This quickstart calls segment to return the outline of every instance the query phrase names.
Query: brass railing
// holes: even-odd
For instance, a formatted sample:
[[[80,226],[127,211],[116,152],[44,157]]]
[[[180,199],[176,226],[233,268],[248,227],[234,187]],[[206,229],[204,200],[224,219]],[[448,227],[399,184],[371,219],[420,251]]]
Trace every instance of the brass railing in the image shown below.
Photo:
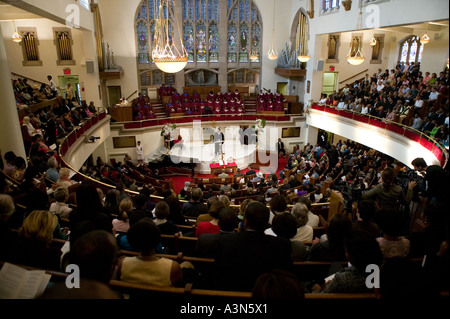
[[[449,154],[445,147],[443,146],[431,136],[430,136],[407,125],[388,120],[384,118],[377,117],[370,114],[365,114],[345,109],[339,109],[335,107],[324,104],[316,103],[312,103],[311,108],[319,111],[323,111],[334,114],[357,121],[361,122],[361,118],[367,118],[367,124],[376,126],[380,128],[385,129],[403,136],[410,139],[407,132],[412,132],[420,137],[419,144],[422,138],[423,138],[432,143],[434,148],[435,147],[439,148],[442,153],[441,158],[438,158],[442,166],[445,167],[447,163]],[[391,125],[399,128],[399,130],[393,130],[387,125]],[[370,121],[375,119],[377,122]]]

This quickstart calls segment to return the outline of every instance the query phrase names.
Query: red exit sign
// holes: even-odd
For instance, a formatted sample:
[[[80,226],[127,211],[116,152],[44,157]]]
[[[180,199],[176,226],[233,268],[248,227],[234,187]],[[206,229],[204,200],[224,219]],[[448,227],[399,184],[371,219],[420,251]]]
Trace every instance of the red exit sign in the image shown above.
[[[71,73],[71,69],[69,68],[65,69],[63,71],[65,75],[70,75]]]

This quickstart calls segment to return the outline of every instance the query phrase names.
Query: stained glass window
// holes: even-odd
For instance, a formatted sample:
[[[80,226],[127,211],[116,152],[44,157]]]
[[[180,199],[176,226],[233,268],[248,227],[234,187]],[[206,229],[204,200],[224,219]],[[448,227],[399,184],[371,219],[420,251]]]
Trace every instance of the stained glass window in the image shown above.
[[[196,36],[197,48],[197,62],[206,62],[206,52],[207,48],[206,43],[206,36],[207,38],[205,25],[203,22],[199,22],[197,26]]]
[[[258,57],[256,60],[250,61],[255,63],[257,62],[260,62],[260,51],[259,53],[260,41],[261,37],[260,26],[259,24],[255,22],[252,26],[252,30],[251,35],[252,33],[251,44],[251,53],[256,55]]]
[[[408,42],[404,42],[403,46],[402,46],[400,62],[404,62],[406,63],[408,58],[409,44]]]
[[[184,24],[184,39],[183,39],[186,50],[188,54],[188,62],[194,62],[194,46],[195,42],[194,37],[194,32],[192,24],[190,21],[189,21]]]
[[[169,85],[174,86],[175,84],[175,74],[171,73],[164,73],[164,81],[166,85]]]
[[[235,83],[244,83],[244,71],[242,68],[241,70],[237,70],[235,73]]]
[[[152,72],[153,76],[153,84],[154,86],[158,86],[162,84],[163,82],[163,75],[162,71],[158,70],[155,70]]]
[[[145,73],[141,75],[141,86],[150,86],[151,84],[151,79],[148,73]]]
[[[423,54],[424,45],[422,44],[421,44],[419,49],[418,62],[421,62]]]
[[[148,36],[148,32],[147,23],[142,20],[138,22],[137,27],[137,33],[138,55],[138,63],[149,63],[149,53]]]
[[[248,26],[246,23],[242,23],[240,27],[240,32],[239,36],[240,42],[239,62],[248,62],[249,44],[249,33]]]
[[[409,61],[415,61],[417,52],[417,46],[418,46],[416,41],[414,41],[411,46],[410,51],[409,57]]]
[[[219,32],[218,26],[216,22],[211,22],[209,29],[209,62],[219,62],[218,58],[219,56],[218,38]]]
[[[228,36],[227,41],[228,39],[228,62],[237,62],[237,40],[238,42],[237,35],[237,28],[236,24],[233,22],[228,25]]]
[[[400,44],[399,59],[400,62],[409,63],[413,62],[416,63],[422,60],[424,45],[420,44],[420,39],[418,36],[412,35],[403,40]]]
[[[219,16],[219,0],[183,0],[182,11],[183,9],[183,35],[187,51],[189,55],[188,62],[218,62],[219,54],[218,42],[219,38],[218,24]]]
[[[261,62],[261,38],[262,26],[259,11],[253,1],[249,0],[236,0],[228,2],[228,41],[228,57],[227,61],[231,63],[238,62],[245,63],[250,62],[249,53],[257,57],[257,58],[251,62],[256,63]],[[232,45],[235,41],[238,43],[236,48]]]

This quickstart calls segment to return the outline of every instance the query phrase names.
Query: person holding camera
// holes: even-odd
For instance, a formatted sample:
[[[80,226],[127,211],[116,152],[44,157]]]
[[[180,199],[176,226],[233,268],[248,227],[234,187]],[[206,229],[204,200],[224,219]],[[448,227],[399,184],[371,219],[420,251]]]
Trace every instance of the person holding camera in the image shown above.
[[[406,196],[403,189],[400,185],[395,184],[395,173],[394,169],[390,167],[386,167],[381,174],[381,182],[376,186],[362,195],[362,200],[375,200],[379,208],[391,208],[398,209],[399,204],[406,204],[410,202],[412,198],[413,194],[413,190],[417,183],[415,180],[409,182],[407,191]]]

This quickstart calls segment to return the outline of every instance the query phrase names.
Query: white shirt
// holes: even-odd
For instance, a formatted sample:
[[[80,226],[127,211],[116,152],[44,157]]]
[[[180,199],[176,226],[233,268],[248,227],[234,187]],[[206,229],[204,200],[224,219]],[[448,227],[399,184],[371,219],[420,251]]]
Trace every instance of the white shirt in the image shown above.
[[[423,100],[416,100],[415,105],[413,105],[417,108],[422,108],[423,104]]]
[[[439,93],[437,92],[431,92],[429,95],[429,100],[437,100]]]
[[[312,227],[318,227],[319,225],[319,216],[318,216],[310,211],[308,213],[308,220],[307,225],[311,226]]]
[[[368,112],[368,107],[367,106],[363,106],[361,110],[362,115],[363,114],[367,114]]]
[[[69,217],[69,215],[72,210],[73,209],[69,207],[68,204],[59,202],[53,202],[48,210],[54,215],[58,215],[63,218]]]
[[[55,82],[54,82],[52,78],[49,82],[50,89],[53,91],[56,91],[57,90],[57,86]]]
[[[296,235],[292,238],[291,237],[291,241],[299,241],[303,242],[312,241],[313,239],[313,228],[310,226],[308,224],[297,229],[297,231]]]

